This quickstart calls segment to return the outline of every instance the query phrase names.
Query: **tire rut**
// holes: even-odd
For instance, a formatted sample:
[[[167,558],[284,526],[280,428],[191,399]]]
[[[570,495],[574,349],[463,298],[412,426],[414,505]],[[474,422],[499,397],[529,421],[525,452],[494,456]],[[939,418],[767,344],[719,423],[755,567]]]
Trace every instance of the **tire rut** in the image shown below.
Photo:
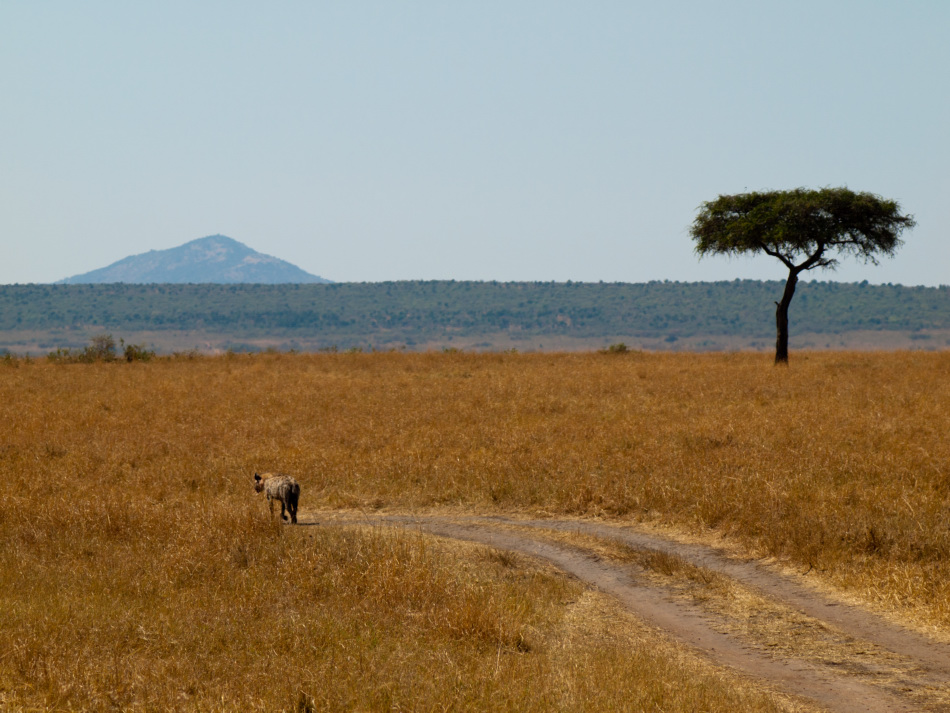
[[[472,541],[541,558],[580,580],[618,599],[623,605],[647,622],[720,664],[765,681],[785,693],[809,699],[830,710],[845,713],[869,713],[923,710],[950,710],[942,701],[950,690],[950,646],[903,628],[870,612],[832,600],[789,577],[751,561],[737,559],[716,548],[679,542],[625,526],[574,520],[531,520],[497,516],[477,517],[362,515],[341,512],[320,514],[320,523],[406,527],[449,538]],[[591,535],[616,541],[636,549],[664,552],[727,577],[793,609],[835,631],[837,635],[904,660],[900,679],[886,686],[873,682],[875,669],[887,670],[892,664],[870,665],[866,676],[842,669],[837,662],[782,658],[715,625],[714,618],[699,604],[673,595],[670,589],[636,576],[629,565],[604,560],[571,545],[544,539],[541,529]],[[316,524],[308,516],[300,524]],[[939,693],[937,697],[925,695],[926,690]]]

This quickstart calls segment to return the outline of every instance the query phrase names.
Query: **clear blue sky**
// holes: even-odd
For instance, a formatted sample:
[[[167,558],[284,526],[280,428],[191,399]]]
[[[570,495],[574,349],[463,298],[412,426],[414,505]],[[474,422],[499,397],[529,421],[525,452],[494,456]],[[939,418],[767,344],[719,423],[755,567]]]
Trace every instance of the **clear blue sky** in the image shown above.
[[[107,265],[123,257],[220,233],[337,282],[424,279],[603,281],[784,279],[785,269],[773,259],[696,258],[687,231],[700,203],[723,192],[843,185],[894,199],[919,222],[897,255],[876,267],[847,259],[836,272],[810,273],[812,279],[937,285],[950,283],[950,6],[943,0],[667,1],[294,2],[133,2],[5,0],[0,6],[0,283],[48,282]]]

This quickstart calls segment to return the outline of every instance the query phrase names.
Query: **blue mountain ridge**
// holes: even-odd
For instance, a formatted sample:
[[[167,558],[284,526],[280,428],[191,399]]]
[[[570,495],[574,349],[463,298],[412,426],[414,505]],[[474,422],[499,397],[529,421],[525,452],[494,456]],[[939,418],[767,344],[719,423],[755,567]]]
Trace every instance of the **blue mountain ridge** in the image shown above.
[[[311,274],[284,260],[257,252],[240,242],[224,235],[214,235],[194,240],[177,247],[164,250],[154,250],[125,258],[105,267],[63,279],[56,284],[87,284],[110,283],[144,284],[159,283],[248,283],[265,284],[302,283],[331,283],[327,279]]]

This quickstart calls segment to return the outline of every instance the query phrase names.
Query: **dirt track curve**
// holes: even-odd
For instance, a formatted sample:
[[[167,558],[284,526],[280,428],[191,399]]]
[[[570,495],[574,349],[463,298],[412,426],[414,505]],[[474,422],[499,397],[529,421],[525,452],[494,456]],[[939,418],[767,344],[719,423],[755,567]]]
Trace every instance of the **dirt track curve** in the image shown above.
[[[683,543],[630,527],[577,520],[529,520],[501,517],[402,516],[339,512],[302,515],[301,524],[371,525],[410,528],[438,536],[476,542],[546,560],[564,572],[617,599],[634,614],[713,661],[763,681],[785,693],[806,698],[831,711],[871,713],[897,711],[950,710],[950,646],[893,623],[869,611],[827,597],[797,578],[784,574],[755,561],[741,560],[713,547]],[[751,636],[739,626],[712,610],[704,597],[686,596],[636,565],[600,556],[564,537],[591,536],[635,550],[667,554],[730,581],[770,603],[766,618],[777,620],[783,641],[794,641],[799,635],[821,643],[816,651],[801,651]]]

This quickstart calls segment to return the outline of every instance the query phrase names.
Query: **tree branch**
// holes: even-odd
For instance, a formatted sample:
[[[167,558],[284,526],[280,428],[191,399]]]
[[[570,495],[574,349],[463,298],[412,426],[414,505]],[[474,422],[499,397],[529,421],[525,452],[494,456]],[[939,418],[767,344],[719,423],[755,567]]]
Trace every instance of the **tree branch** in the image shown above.
[[[796,267],[790,258],[777,250],[771,250],[768,246],[763,244],[761,248],[766,254],[777,258],[783,262],[790,270],[795,270]]]
[[[824,242],[819,242],[817,245],[817,250],[806,260],[797,267],[797,271],[809,270],[818,267],[822,267],[835,261],[831,260],[823,260],[822,258],[825,247]]]

